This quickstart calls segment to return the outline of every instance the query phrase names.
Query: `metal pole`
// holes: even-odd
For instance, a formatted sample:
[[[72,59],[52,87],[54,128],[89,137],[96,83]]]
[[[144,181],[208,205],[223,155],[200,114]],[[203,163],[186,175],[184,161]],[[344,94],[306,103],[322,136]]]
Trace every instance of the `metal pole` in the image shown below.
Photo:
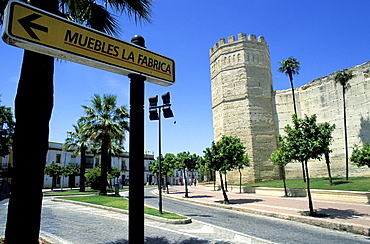
[[[159,161],[158,159],[159,167],[159,201],[159,214],[163,214],[162,211],[162,182],[161,165],[161,108],[159,108]]]
[[[128,223],[129,231],[128,235],[129,243],[132,244],[144,243],[144,190],[143,183],[144,161],[144,97],[145,89],[144,82],[147,77],[135,74],[131,74],[128,76],[130,79],[130,125],[129,148],[130,153],[129,156],[129,169],[130,175],[129,182],[129,219]],[[140,36],[134,36],[131,41],[132,42],[138,45],[144,46],[144,39]]]

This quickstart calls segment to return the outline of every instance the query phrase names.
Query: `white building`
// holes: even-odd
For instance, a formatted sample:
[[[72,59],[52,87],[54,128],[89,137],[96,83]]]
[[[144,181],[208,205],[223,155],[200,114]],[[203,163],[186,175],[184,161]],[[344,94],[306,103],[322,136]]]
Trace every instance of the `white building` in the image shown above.
[[[81,157],[80,155],[76,156],[75,157],[71,151],[63,151],[63,143],[49,142],[49,149],[47,154],[46,163],[47,166],[54,162],[58,164],[62,167],[69,165],[80,165]],[[128,185],[129,183],[129,152],[125,152],[118,157],[112,157],[112,167],[117,167],[121,172],[119,178],[112,179],[112,185],[119,182]],[[153,175],[149,172],[149,166],[154,160],[154,154],[144,154],[144,167],[143,184],[149,183],[153,183],[154,181]],[[74,176],[64,177],[62,176],[57,178],[55,187],[62,187],[61,183],[63,182],[63,187],[79,187],[79,176]],[[86,152],[86,170],[91,169],[95,167],[100,164],[100,156],[95,156],[90,152]],[[52,177],[45,175],[44,178],[44,188],[51,188],[52,184]]]
[[[74,165],[79,166],[81,161],[81,155],[76,156],[70,151],[63,151],[63,143],[49,142],[49,148],[46,159],[46,167],[54,162],[58,164],[62,167],[69,165]],[[118,157],[112,157],[112,167],[120,168],[120,177],[112,179],[112,184],[120,183],[120,185],[129,185],[129,152],[125,152]],[[157,184],[157,177],[150,172],[149,165],[155,160],[154,155],[147,151],[144,155],[144,161],[143,184]],[[56,188],[62,187],[64,188],[79,187],[79,176],[71,176],[65,177],[61,176],[56,179]],[[175,169],[173,176],[168,177],[168,183],[171,185],[180,185],[184,183],[184,171]],[[100,156],[95,156],[90,152],[86,152],[86,171],[93,168],[100,164]],[[10,154],[4,157],[0,157],[0,170],[6,169],[12,165],[12,150]],[[52,177],[44,174],[44,188],[52,188]],[[188,184],[192,178],[198,179],[198,172],[190,172],[186,171],[185,173]]]

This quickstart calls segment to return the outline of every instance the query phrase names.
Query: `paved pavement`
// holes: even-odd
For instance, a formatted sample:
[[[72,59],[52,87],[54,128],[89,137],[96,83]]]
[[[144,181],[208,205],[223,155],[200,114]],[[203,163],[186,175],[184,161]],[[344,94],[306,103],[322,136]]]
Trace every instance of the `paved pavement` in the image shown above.
[[[308,212],[308,202],[307,197],[285,197],[273,196],[249,193],[242,193],[226,192],[231,204],[226,205],[221,203],[223,199],[222,191],[214,191],[207,189],[203,186],[195,186],[188,187],[189,198],[184,198],[185,193],[184,186],[173,186],[169,188],[171,194],[162,194],[163,197],[168,197],[196,203],[209,205],[251,213],[286,219],[331,229],[346,231],[370,236],[370,204],[339,200],[331,200],[313,199],[313,203],[314,207],[318,212],[322,212],[330,215],[326,217],[315,217],[305,216],[300,213],[304,212]]]

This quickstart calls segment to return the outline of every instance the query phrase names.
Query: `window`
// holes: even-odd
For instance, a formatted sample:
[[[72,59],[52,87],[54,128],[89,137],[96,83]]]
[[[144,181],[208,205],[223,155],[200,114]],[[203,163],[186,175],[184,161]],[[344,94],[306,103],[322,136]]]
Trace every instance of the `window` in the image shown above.
[[[94,162],[94,157],[92,156],[86,156],[86,168],[93,168]]]
[[[56,154],[56,163],[59,164],[61,163],[61,154]]]
[[[124,160],[122,160],[121,165],[121,169],[122,171],[127,170],[126,161]]]

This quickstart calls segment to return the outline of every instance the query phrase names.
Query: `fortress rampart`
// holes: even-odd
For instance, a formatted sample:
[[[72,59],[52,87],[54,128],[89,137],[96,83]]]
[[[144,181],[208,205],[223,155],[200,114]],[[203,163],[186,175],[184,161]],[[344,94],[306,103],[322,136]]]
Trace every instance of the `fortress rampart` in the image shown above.
[[[245,145],[251,160],[251,166],[244,170],[243,177],[243,182],[253,182],[279,178],[278,169],[271,166],[269,156],[277,149],[277,135],[283,132],[284,125],[291,122],[293,111],[291,90],[273,91],[269,49],[264,37],[258,37],[241,33],[237,37],[231,36],[226,40],[221,38],[210,50],[210,57],[212,92],[212,104],[214,131],[214,138],[216,142],[223,135],[231,135],[238,136]],[[336,125],[336,129],[333,134],[334,138],[331,156],[333,176],[341,176],[345,175],[342,89],[340,85],[334,83],[334,73],[326,77],[319,78],[295,90],[298,116],[317,114],[318,122],[329,122]],[[346,93],[348,134],[349,138],[348,143],[351,148],[355,143],[360,144],[370,140],[370,120],[369,116],[370,104],[370,72],[370,62],[350,68],[357,76],[350,81],[351,86]],[[316,160],[309,163],[311,177],[327,176],[326,166],[324,162]],[[300,163],[290,163],[287,168],[287,177],[292,178],[301,177]],[[369,169],[350,166],[350,176],[370,175]],[[228,178],[229,182],[238,181],[239,174],[229,173]]]

